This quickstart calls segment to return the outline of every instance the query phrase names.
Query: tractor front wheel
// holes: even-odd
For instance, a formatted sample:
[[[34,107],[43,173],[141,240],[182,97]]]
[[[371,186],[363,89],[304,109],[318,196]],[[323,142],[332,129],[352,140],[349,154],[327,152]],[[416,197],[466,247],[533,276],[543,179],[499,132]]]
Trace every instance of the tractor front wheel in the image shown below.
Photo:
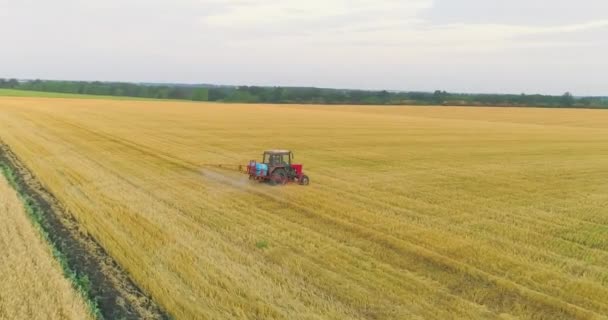
[[[286,171],[283,169],[275,169],[271,175],[270,180],[270,184],[273,185],[278,185],[278,184],[282,185],[286,184],[288,179]]]
[[[299,184],[302,185],[309,185],[309,183],[310,181],[308,176],[304,175],[299,179]]]

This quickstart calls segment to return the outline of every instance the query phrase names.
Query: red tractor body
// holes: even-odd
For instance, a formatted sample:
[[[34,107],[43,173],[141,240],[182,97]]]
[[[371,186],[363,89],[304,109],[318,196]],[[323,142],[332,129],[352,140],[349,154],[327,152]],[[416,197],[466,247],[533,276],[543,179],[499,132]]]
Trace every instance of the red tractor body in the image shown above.
[[[247,171],[250,179],[262,182],[267,182],[273,185],[281,185],[294,182],[304,185],[309,185],[309,178],[303,172],[303,164],[292,164],[293,154],[290,150],[269,150],[264,152],[262,163],[252,159],[247,167]]]
[[[291,167],[295,170],[296,174],[296,175],[300,176],[303,175],[303,165],[301,164],[292,164]]]

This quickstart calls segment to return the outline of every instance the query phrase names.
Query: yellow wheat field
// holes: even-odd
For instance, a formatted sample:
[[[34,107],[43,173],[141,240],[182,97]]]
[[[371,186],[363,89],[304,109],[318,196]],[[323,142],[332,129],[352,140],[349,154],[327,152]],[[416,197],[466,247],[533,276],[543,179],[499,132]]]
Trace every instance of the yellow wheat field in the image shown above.
[[[9,145],[58,199],[152,297],[177,319],[563,319],[605,319],[608,312],[608,111],[498,108],[291,106],[19,98],[0,98],[0,139]],[[311,179],[311,186],[272,187],[249,182],[244,175],[205,167],[205,163],[245,163],[270,148],[291,148]]]
[[[50,247],[42,238],[39,231],[35,229],[25,212],[22,203],[0,173],[0,319],[55,319],[59,320],[68,319],[78,320],[91,318],[85,303],[64,276],[58,262],[54,260]]]

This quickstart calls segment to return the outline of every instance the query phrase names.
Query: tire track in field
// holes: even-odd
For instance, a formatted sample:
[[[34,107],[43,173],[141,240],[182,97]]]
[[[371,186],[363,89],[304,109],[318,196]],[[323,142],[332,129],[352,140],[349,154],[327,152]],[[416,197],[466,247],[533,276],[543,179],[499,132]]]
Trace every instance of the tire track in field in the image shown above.
[[[279,204],[283,208],[288,207],[293,212],[307,216],[318,225],[332,226],[341,231],[354,237],[366,239],[372,243],[380,245],[397,256],[406,256],[413,257],[418,263],[415,273],[431,269],[434,273],[452,275],[455,281],[449,288],[451,292],[467,298],[473,302],[482,304],[498,313],[511,311],[516,304],[524,304],[527,308],[551,315],[554,319],[565,318],[577,319],[582,318],[600,317],[600,315],[592,311],[534,290],[507,279],[497,276],[424,247],[378,231],[370,227],[359,225],[348,221],[319,214],[299,204],[291,202],[271,193],[252,188],[248,191],[272,202]],[[110,134],[100,132],[63,120],[55,119],[59,122],[76,129],[137,151],[146,157],[155,158],[186,171],[197,172],[200,165],[178,158],[171,154],[161,151],[130,141],[118,138]],[[475,297],[475,291],[484,290],[488,292],[499,292],[503,304],[499,305],[492,303],[484,304],[483,298]],[[395,260],[401,268],[412,270],[412,265],[402,264]],[[326,234],[332,238],[331,230]],[[291,220],[296,223],[301,223],[297,220]],[[230,182],[223,183],[232,186]]]
[[[507,244],[511,247],[516,248],[520,253],[529,255],[529,257],[541,256],[552,261],[551,257],[561,257],[565,260],[575,264],[581,261],[551,250],[547,253],[545,253],[529,248],[520,242],[516,242],[513,238],[500,238],[488,233],[489,237],[486,239],[502,244]],[[408,220],[408,229],[414,225],[421,231],[428,230],[428,226],[418,220],[418,219],[426,216],[401,208],[369,198],[362,197],[354,194],[349,194],[342,192],[341,196],[359,200],[364,199],[369,199],[369,202],[392,211],[404,213],[408,215],[414,215],[415,220]],[[604,297],[608,296],[608,289],[604,287],[598,289],[598,295],[601,291],[605,294],[595,296],[595,299],[583,298],[579,298],[575,296],[560,298],[568,302],[586,307],[590,307],[602,312],[608,312],[608,305]],[[513,281],[530,288],[542,288],[547,283],[529,279],[514,279]],[[597,254],[604,254],[603,250],[596,250],[571,241],[555,238],[560,243],[564,243],[584,251],[589,250]],[[606,272],[606,267],[601,265],[593,264],[586,270],[595,271],[600,278],[594,281],[606,281],[601,278],[601,274]],[[417,238],[404,235],[400,235],[410,241],[426,247],[431,250],[442,249],[432,245],[426,245]],[[517,229],[523,234],[532,234],[542,239],[542,234],[538,232],[510,225],[508,229]],[[468,235],[467,230],[450,224],[449,230],[466,238]],[[562,287],[553,286],[545,288],[552,294],[558,296],[562,295],[564,291]],[[482,217],[484,218],[474,217],[479,221],[487,221],[491,223],[501,222],[492,218]],[[504,261],[510,264],[517,264],[517,261],[507,257]],[[559,274],[561,283],[569,283],[570,281]],[[538,273],[546,272],[540,265],[536,267]],[[491,274],[501,273],[509,271],[495,270]],[[543,263],[554,268],[559,264]],[[580,283],[589,281],[589,279],[579,279]],[[513,214],[517,219],[523,216]],[[573,276],[578,278],[581,272],[579,269],[579,274]],[[396,223],[402,223],[398,218]],[[496,209],[491,211],[499,212]],[[539,223],[533,220],[533,223]],[[556,272],[554,269],[550,272]],[[440,218],[432,218],[436,220]]]
[[[567,216],[560,216],[560,221],[550,217],[540,217],[517,213],[510,213],[512,216],[531,221],[530,226],[539,225],[552,225],[556,227],[563,228],[569,226],[565,221],[569,221],[570,225],[581,225],[598,227],[602,227],[605,225],[589,221],[574,218]],[[376,205],[383,205],[392,209],[399,208],[395,205],[376,200],[377,199],[372,198],[345,192],[340,192],[344,196],[348,196],[355,198],[369,199],[370,202],[374,201]],[[606,249],[590,247],[586,245],[567,239],[563,239],[563,240],[571,243],[581,248],[587,248],[594,251],[603,251],[608,253]],[[436,220],[443,219],[443,217],[434,217],[410,211],[406,212],[399,210],[405,213],[416,215],[418,217],[423,217]],[[349,183],[349,181],[344,179],[326,174],[331,179],[342,182],[346,187]],[[377,188],[369,187],[379,194],[383,194],[387,196],[391,196],[391,194]],[[412,201],[414,199],[408,199],[408,201]],[[496,212],[496,208],[492,210]],[[485,218],[490,220],[493,218]]]
[[[417,311],[423,316],[436,319],[440,313],[445,313],[440,318],[446,318],[455,316],[463,318],[471,318],[474,310],[484,315],[484,311],[479,311],[480,305],[440,288],[441,284],[426,277],[421,276],[372,255],[364,249],[372,250],[373,243],[369,245],[357,244],[352,243],[359,240],[348,237],[327,236],[329,234],[314,227],[314,223],[305,223],[299,219],[287,219],[281,214],[281,224],[276,224],[278,213],[272,213],[276,211],[262,208],[256,208],[257,213],[247,213],[256,217],[256,220],[264,221],[276,231],[282,230],[290,235],[300,229],[306,231],[306,236],[315,235],[324,239],[325,246],[334,246],[338,248],[351,248],[346,255],[342,249],[333,255],[331,259],[339,259],[345,262],[337,269],[335,260],[331,265],[327,265],[327,261],[312,252],[306,252],[297,246],[282,241],[280,245],[289,247],[291,253],[307,259],[315,268],[314,276],[328,272],[338,275],[344,279],[350,279],[352,283],[362,288],[375,297],[383,297],[385,305],[393,305],[397,306],[404,302],[394,295],[387,295],[387,291],[392,290],[392,292],[400,291],[404,293],[421,292],[440,300],[460,303],[467,305],[466,310],[471,313],[464,313],[460,310],[434,310],[428,301],[428,296],[415,302],[417,306],[429,305],[432,309]],[[388,280],[389,283],[379,281],[375,278],[357,276],[358,272],[365,271],[358,266],[358,261],[374,261],[378,264],[375,267],[376,272],[382,275],[379,280]],[[338,278],[330,277],[334,282],[320,282],[313,284],[333,298],[348,304],[350,300],[337,294],[327,287],[340,286],[342,282]],[[387,310],[380,304],[374,307],[370,306],[359,311],[370,316],[374,314],[382,319]],[[240,203],[239,207],[245,210],[252,205],[241,198],[236,198],[234,203]],[[267,257],[272,263],[281,264],[280,257],[278,260]],[[489,311],[485,311],[484,319],[490,317]],[[315,281],[316,277],[305,281]],[[306,279],[303,274],[301,279]]]
[[[571,302],[573,306],[577,303],[584,305],[591,306],[592,306],[597,309],[602,310],[607,310],[608,305],[605,304],[598,301],[593,301],[586,299],[581,299],[583,300],[575,299],[571,299],[573,300],[577,300],[579,301],[575,301]],[[516,245],[517,243],[508,240],[504,240],[503,242]],[[225,184],[229,184],[231,183],[228,178],[227,180],[226,178]],[[568,304],[568,302],[564,300],[560,300],[562,301],[566,304]],[[535,290],[531,288],[527,288],[533,291]],[[524,251],[527,250],[531,250],[526,248]],[[559,300],[561,299],[557,298],[555,299]],[[414,239],[409,239],[412,240],[416,240]],[[522,286],[523,288],[523,285],[519,285]],[[550,295],[545,295],[548,296]]]
[[[95,300],[103,318],[108,319],[169,319],[168,315],[162,310],[131,281],[127,275],[99,244],[89,235],[82,232],[75,218],[63,210],[57,199],[43,187],[33,174],[27,169],[7,145],[0,141],[0,162],[10,167],[16,176],[15,180],[20,189],[28,196],[28,200],[33,202],[42,209],[43,219],[41,225],[53,243],[64,256],[69,267],[80,277],[86,276],[89,281],[89,292],[90,298]]]
[[[415,224],[422,228],[429,228],[429,224],[432,225],[435,221],[439,221],[445,217],[434,217],[427,215],[421,214],[410,209],[402,208],[396,205],[385,202],[369,197],[347,192],[338,191],[339,197],[348,198],[357,202],[373,204],[377,208],[382,208],[394,213],[402,213],[409,217],[405,223],[398,215],[391,214],[391,219],[398,223]],[[606,251],[602,249],[592,248],[576,242],[567,239],[555,238],[560,243],[566,244],[587,252],[587,250],[596,255],[605,255]],[[545,223],[545,219],[536,218],[526,215],[511,213],[507,213],[503,215],[531,222],[526,225],[533,225]],[[509,225],[509,229],[515,229],[519,230],[523,233],[529,233],[538,236],[544,235],[536,230],[526,229],[517,226]],[[501,221],[491,217],[474,217],[480,221],[486,221],[503,225]],[[468,236],[467,230],[451,225],[450,231],[458,231],[460,235]],[[555,251],[551,250],[551,254],[569,260],[578,261],[578,260]],[[491,238],[495,240],[507,241],[517,247],[521,244],[508,239]],[[323,186],[317,188],[323,188],[330,192],[335,192],[337,191]],[[606,269],[606,266],[594,265],[595,268]],[[490,210],[496,213],[502,213],[495,209]],[[338,181],[344,181],[343,179],[331,178]],[[379,193],[384,193],[380,190],[374,189]],[[555,223],[555,227],[563,227]],[[417,201],[414,199],[407,201]],[[575,221],[581,222],[579,219]]]
[[[410,209],[405,209],[389,203],[347,192],[340,192],[340,197],[349,198],[355,201],[373,203],[376,208],[383,208],[396,213],[402,213],[409,217],[406,224],[415,224],[423,228],[428,228],[430,224],[440,221],[445,217],[433,217],[418,213]],[[554,240],[562,244],[568,245],[584,252],[588,252],[595,255],[600,255],[608,257],[606,250],[599,248],[593,248],[568,239],[556,238]],[[487,209],[506,217],[510,217],[524,221],[528,221],[530,226],[537,225],[545,223],[545,219],[530,217],[529,215],[510,213],[503,214],[496,209]],[[523,228],[519,226],[509,225],[509,229],[516,229],[523,233],[532,234],[539,237],[544,236],[541,232],[527,228]],[[504,223],[494,217],[487,217],[474,217],[478,221],[486,221],[496,224],[504,225]],[[567,260],[575,261],[579,260],[563,254],[554,250],[550,250],[551,255],[562,257]],[[458,231],[460,235],[468,236],[467,230],[451,225],[449,230]],[[493,237],[494,240],[507,241],[520,249],[520,243],[507,239]],[[404,223],[398,216],[394,215],[392,220],[398,223]],[[594,264],[593,267],[606,270],[605,266]],[[562,228],[562,225],[555,223],[547,223],[558,227]],[[413,198],[411,201],[417,201]],[[449,216],[450,219],[455,216]],[[424,219],[426,222],[420,222]],[[544,246],[543,249],[549,249]],[[329,192],[331,189],[326,188]],[[383,191],[376,190],[380,193]],[[469,216],[466,212],[464,215]],[[581,222],[579,219],[575,221]],[[540,251],[539,254],[544,254]]]
[[[449,289],[453,293],[466,297],[467,290],[476,291],[482,288],[491,292],[499,292],[503,300],[503,305],[485,304],[481,301],[471,300],[473,302],[482,304],[498,313],[507,313],[516,308],[510,308],[508,304],[522,304],[532,309],[548,313],[554,319],[573,319],[597,317],[601,318],[599,314],[548,295],[536,291],[506,279],[491,274],[472,266],[442,255],[434,251],[374,230],[370,228],[320,214],[301,205],[293,203],[272,194],[256,190],[250,190],[256,195],[279,204],[284,208],[288,207],[293,212],[307,216],[316,226],[332,226],[350,236],[342,237],[341,241],[347,241],[353,237],[369,240],[371,243],[380,245],[398,257],[408,256],[418,260],[417,268],[412,270],[412,265],[402,262],[397,264],[401,268],[418,272],[425,269],[433,270],[430,274],[437,273],[449,274],[457,280]],[[326,234],[331,238],[339,235],[331,231]],[[299,220],[291,220],[292,222],[300,224]]]
[[[388,209],[389,211],[402,213],[413,218],[406,221],[409,224],[416,224],[424,228],[428,228],[434,221],[441,221],[445,217],[434,217],[418,213],[410,209],[405,209],[393,204],[377,200],[373,198],[347,192],[340,192],[341,197],[349,198],[355,201],[373,203],[375,207]],[[548,218],[538,217],[510,212],[504,214],[496,209],[492,209],[488,208],[487,210],[497,213],[505,217],[510,217],[524,221],[528,221],[527,226],[531,226],[548,224],[560,228],[564,228],[564,225]],[[608,250],[589,246],[572,240],[559,237],[555,237],[554,240],[561,244],[567,245],[589,254],[605,256],[608,259]],[[510,224],[508,229],[517,229],[523,233],[535,235],[542,238],[544,234],[539,231]],[[542,247],[542,249],[551,251],[551,255],[562,257],[567,260],[580,261],[580,259],[575,258],[554,250],[553,248]],[[577,219],[567,217],[563,220],[571,220],[573,224],[576,223],[582,225],[596,226],[601,227],[602,225]],[[488,217],[474,217],[478,221],[486,221],[503,225],[505,224],[494,216]],[[468,235],[464,229],[451,225],[449,230],[457,230],[466,236]],[[508,241],[520,249],[519,243],[511,240],[501,239],[501,241]],[[592,264],[594,268],[602,269],[606,269],[606,266],[596,264]],[[346,180],[335,177],[331,177],[331,179],[342,182],[347,185]],[[387,194],[381,190],[371,188],[381,194]],[[401,219],[396,219],[397,223],[402,223]],[[423,219],[427,221],[425,223],[419,222]],[[418,201],[414,199],[408,199],[408,201]],[[329,191],[337,192],[336,191],[325,188]],[[448,218],[453,218],[453,215]],[[420,202],[426,204],[426,202]]]

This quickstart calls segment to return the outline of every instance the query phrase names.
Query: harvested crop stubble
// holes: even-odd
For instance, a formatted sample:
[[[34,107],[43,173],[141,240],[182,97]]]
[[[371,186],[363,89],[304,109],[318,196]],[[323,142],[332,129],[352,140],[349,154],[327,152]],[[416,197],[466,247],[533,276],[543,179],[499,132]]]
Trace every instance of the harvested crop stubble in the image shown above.
[[[50,246],[45,243],[38,230],[36,230],[27,216],[22,203],[0,173],[0,319],[70,319],[79,320],[92,318],[86,305],[79,294],[75,291],[68,280],[64,277],[59,263],[54,260]]]
[[[608,127],[608,112],[595,110],[468,108],[368,107],[245,105],[22,98],[0,98],[0,137],[146,291],[177,319],[259,318],[292,319],[429,319],[472,318],[603,319],[608,312]],[[271,147],[291,147],[314,183],[308,187],[294,185],[278,188],[252,183],[239,174],[204,168],[204,163],[243,163]]]

